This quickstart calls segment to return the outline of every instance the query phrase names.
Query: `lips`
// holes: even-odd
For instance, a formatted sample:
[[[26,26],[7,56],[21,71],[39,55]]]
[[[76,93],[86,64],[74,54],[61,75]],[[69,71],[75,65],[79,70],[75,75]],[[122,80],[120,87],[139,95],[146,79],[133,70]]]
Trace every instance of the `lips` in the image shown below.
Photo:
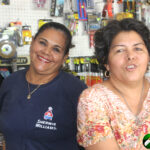
[[[136,69],[138,67],[136,65],[132,64],[133,65],[129,65],[125,68],[129,71],[132,71]]]
[[[39,60],[45,63],[49,63],[50,61],[48,59],[41,56],[38,56]]]

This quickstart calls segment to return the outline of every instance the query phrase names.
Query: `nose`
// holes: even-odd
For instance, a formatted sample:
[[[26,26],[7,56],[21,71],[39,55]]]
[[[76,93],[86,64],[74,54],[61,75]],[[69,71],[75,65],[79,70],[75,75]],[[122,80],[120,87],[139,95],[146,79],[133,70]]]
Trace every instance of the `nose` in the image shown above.
[[[45,50],[41,51],[46,55],[51,55],[52,51],[49,47],[47,47],[43,49]]]
[[[135,53],[132,51],[127,51],[127,60],[129,61],[135,59]]]

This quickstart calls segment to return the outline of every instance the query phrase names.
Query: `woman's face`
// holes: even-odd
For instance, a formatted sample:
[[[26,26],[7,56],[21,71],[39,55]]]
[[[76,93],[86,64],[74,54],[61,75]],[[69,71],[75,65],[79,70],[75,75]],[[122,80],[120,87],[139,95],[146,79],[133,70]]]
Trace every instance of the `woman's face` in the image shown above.
[[[67,57],[67,55],[64,56],[66,38],[63,32],[52,28],[51,29],[47,29],[38,35],[36,39],[33,39],[32,43],[31,44],[30,53],[31,65],[30,67],[36,72],[40,74],[48,74],[46,75],[52,74],[56,74],[58,73],[61,66],[64,62]]]
[[[114,38],[110,47],[110,49],[108,57],[108,63],[106,66],[107,70],[109,70],[111,75],[110,74],[110,78],[115,79],[122,81],[138,81],[142,79],[147,69],[147,67],[149,60],[149,54],[147,48],[144,43],[144,42],[140,36],[139,34],[134,31],[130,31],[128,32],[121,32]]]

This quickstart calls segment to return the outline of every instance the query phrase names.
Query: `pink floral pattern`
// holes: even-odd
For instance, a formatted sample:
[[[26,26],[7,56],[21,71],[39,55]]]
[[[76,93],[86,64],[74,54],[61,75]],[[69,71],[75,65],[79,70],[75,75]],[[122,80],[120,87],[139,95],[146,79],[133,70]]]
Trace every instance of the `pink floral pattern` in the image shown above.
[[[102,84],[97,84],[85,90],[81,95],[79,100],[78,109],[78,130],[77,139],[80,145],[86,147],[97,143],[108,138],[115,138],[120,148],[120,149],[127,150],[140,150],[145,149],[142,142],[143,142],[143,138],[146,134],[150,133],[150,88],[149,90],[146,99],[144,100],[143,107],[139,115],[138,116],[134,116],[132,112],[128,109],[126,105],[121,101],[119,97]]]

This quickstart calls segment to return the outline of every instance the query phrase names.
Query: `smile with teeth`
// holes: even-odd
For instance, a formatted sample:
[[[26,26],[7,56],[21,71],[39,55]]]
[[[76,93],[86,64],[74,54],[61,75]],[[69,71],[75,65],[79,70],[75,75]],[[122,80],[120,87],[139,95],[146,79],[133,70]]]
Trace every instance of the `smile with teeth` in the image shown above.
[[[41,60],[40,61],[47,63],[51,62],[47,59],[40,56],[37,57]]]
[[[136,67],[136,65],[131,65],[127,66],[127,69],[135,69]]]

